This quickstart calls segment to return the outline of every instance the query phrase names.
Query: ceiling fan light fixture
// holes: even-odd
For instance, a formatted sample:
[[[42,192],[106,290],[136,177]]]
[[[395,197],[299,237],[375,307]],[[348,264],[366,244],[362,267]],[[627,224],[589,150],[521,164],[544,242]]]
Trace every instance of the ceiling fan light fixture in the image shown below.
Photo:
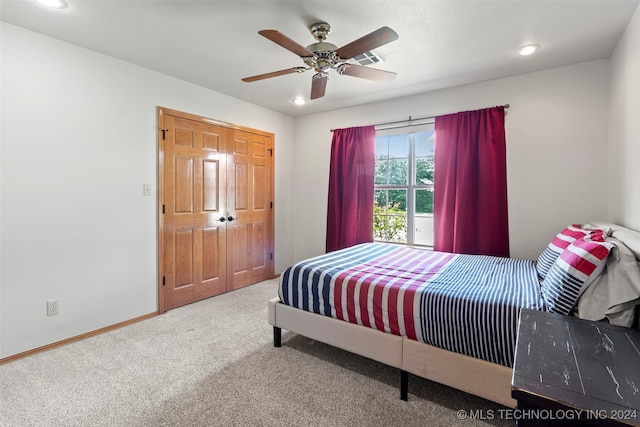
[[[43,6],[51,8],[60,9],[64,9],[68,7],[68,3],[64,0],[33,0],[37,3]]]
[[[540,49],[542,47],[538,44],[529,44],[522,46],[518,51],[519,54],[523,56],[528,56],[534,53]]]

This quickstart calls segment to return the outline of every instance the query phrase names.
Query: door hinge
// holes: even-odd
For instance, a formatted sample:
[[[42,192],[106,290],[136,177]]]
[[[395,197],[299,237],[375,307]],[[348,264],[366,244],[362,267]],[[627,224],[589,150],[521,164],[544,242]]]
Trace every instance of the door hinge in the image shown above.
[[[270,152],[270,156],[273,157],[273,153],[274,149],[273,148],[269,148],[268,151]]]
[[[167,277],[163,276],[162,281],[162,286],[165,286],[166,284],[166,278]]]
[[[270,207],[272,210],[273,206],[273,202],[270,202]]]
[[[170,131],[167,129],[161,129],[162,135],[162,139],[165,140],[166,138],[166,132]]]
[[[273,260],[273,254],[274,253],[270,252],[269,257],[270,260]]]
[[[165,204],[163,204],[162,207],[162,213],[165,214]]]

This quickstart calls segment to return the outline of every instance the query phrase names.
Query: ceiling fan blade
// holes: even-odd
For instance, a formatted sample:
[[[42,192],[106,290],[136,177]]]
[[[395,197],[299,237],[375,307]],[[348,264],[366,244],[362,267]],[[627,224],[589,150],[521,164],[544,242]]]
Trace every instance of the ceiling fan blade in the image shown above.
[[[315,74],[312,80],[311,99],[316,99],[324,96],[327,82],[328,78],[320,74]]]
[[[292,68],[286,69],[278,71],[262,74],[249,77],[242,78],[241,80],[245,82],[252,82],[265,79],[279,76],[293,73],[302,72],[307,69],[303,67],[294,67]]]
[[[381,27],[381,28],[350,43],[336,50],[336,54],[341,58],[345,60],[352,58],[360,54],[374,49],[378,47],[398,39],[398,33],[387,27]]]
[[[353,64],[344,64],[347,66],[343,67],[341,66],[338,70],[339,74],[371,80],[376,81],[389,81],[394,79],[397,75],[396,73],[362,66]]]
[[[258,32],[258,33],[266,38],[292,52],[301,57],[309,57],[314,55],[313,53],[295,41],[289,38],[283,34],[276,30],[262,30]]]

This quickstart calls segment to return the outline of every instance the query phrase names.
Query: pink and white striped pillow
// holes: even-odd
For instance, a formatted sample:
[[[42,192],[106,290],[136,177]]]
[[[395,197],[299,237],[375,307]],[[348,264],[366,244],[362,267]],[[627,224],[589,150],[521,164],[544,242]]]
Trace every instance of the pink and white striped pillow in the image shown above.
[[[572,224],[567,227],[556,235],[543,252],[539,256],[536,266],[537,271],[540,278],[544,279],[556,260],[569,245],[577,239],[580,239],[589,236],[593,234],[604,235],[604,231],[599,229],[587,229],[578,224]]]
[[[541,284],[541,293],[549,311],[566,315],[570,313],[582,293],[604,269],[609,254],[614,245],[613,243],[606,241],[603,233],[593,233],[588,236],[575,240],[567,246],[553,264]]]

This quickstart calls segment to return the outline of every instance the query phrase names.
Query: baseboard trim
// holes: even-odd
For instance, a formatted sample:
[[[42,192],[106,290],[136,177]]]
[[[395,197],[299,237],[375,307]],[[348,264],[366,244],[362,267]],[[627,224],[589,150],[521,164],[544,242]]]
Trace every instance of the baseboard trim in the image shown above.
[[[20,359],[72,343],[76,342],[124,327],[144,320],[158,316],[158,312],[153,312],[148,314],[134,318],[85,333],[36,348],[20,353],[0,359],[0,365],[5,364]]]

